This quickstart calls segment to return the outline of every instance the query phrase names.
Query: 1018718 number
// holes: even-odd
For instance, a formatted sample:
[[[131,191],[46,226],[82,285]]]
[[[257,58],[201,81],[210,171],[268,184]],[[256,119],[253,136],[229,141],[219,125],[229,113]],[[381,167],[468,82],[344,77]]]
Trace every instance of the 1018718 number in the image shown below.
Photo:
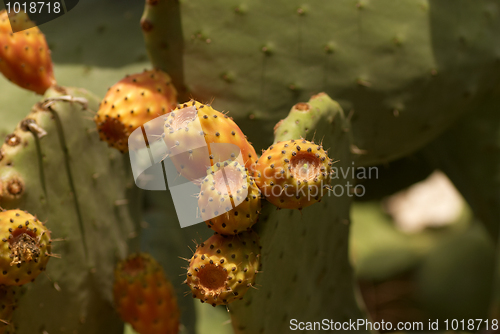
[[[53,3],[49,2],[37,1],[39,2],[22,2],[24,3],[16,2],[12,3],[7,1],[5,5],[8,13],[18,13],[22,11],[26,13],[33,13],[31,14],[40,13],[38,14],[45,13],[49,14],[53,13],[58,14],[61,12],[61,5],[58,1]]]
[[[457,331],[478,331],[481,327],[487,330],[491,330],[495,331],[499,329],[499,323],[498,319],[493,319],[489,321],[488,319],[475,319],[463,320],[454,319],[450,320],[444,320],[446,331],[450,330]]]

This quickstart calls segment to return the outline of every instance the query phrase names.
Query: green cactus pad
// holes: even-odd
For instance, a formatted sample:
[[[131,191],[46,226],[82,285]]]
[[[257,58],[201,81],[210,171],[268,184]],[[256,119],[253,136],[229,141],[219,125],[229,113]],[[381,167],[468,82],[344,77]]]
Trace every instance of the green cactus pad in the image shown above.
[[[257,275],[256,284],[257,289],[249,291],[243,300],[229,306],[235,333],[288,333],[291,319],[302,321],[322,321],[322,319],[331,319],[335,321],[354,321],[362,316],[355,302],[352,271],[348,261],[349,210],[352,197],[348,196],[344,188],[351,179],[344,179],[340,176],[333,179],[332,192],[318,203],[304,209],[300,212],[296,210],[277,210],[269,204],[263,211],[262,220],[255,226],[261,238],[262,250],[262,273]],[[310,104],[322,106],[317,111],[318,118],[330,120],[311,127],[307,134],[316,133],[316,138],[323,138],[323,146],[330,149],[329,154],[334,160],[340,160],[335,164],[340,174],[340,167],[345,168],[351,166],[352,157],[350,153],[349,122],[345,120],[341,109],[327,96],[321,95],[311,98]],[[305,137],[307,133],[296,131],[297,137]],[[285,136],[278,135],[275,140],[286,140]],[[342,188],[344,193],[340,194]]]
[[[17,146],[2,145],[3,157],[0,163],[0,182],[4,182],[15,175],[24,185],[22,191],[14,198],[4,196],[0,201],[0,205],[6,209],[20,208],[28,211],[45,223],[53,239],[52,253],[61,257],[52,259],[47,266],[46,275],[40,275],[34,283],[26,285],[26,293],[20,301],[14,317],[14,322],[18,328],[17,333],[35,333],[43,330],[51,333],[60,332],[62,327],[68,332],[91,333],[122,333],[123,325],[113,310],[112,297],[113,268],[117,259],[125,257],[128,251],[127,241],[136,231],[128,206],[127,193],[132,185],[128,166],[119,153],[109,150],[104,143],[100,143],[92,117],[98,106],[98,99],[84,90],[65,88],[50,89],[43,100],[33,108],[32,112],[15,130]]]
[[[172,47],[159,50],[149,49],[154,58],[175,59],[183,49],[185,80],[191,95],[204,102],[214,99],[219,108],[231,111],[236,121],[258,149],[267,147],[275,123],[285,116],[289,106],[322,90],[336,99],[351,116],[355,146],[360,154],[358,163],[365,165],[390,161],[416,150],[432,140],[462,114],[476,105],[492,90],[491,84],[500,74],[496,39],[500,30],[497,0],[487,0],[477,4],[468,0],[446,1],[412,0],[356,0],[317,2],[263,0],[235,2],[230,0],[210,1],[180,1],[182,29],[159,31],[153,40],[160,41],[163,35],[169,38],[164,45],[182,45],[180,39],[184,37],[184,49]],[[178,22],[166,0],[155,7],[160,11],[162,7],[167,21]],[[152,16],[152,5],[146,11]],[[171,62],[169,71],[177,63]]]
[[[323,137],[319,137],[322,132],[327,133],[326,131],[335,118],[335,113],[325,113],[323,109],[331,109],[340,112],[342,110],[339,104],[324,93],[320,93],[312,98],[308,103],[298,103],[292,107],[287,117],[276,124],[274,128],[275,139],[274,144],[278,141],[285,141],[300,138],[302,137],[309,140],[321,141]]]
[[[181,23],[180,6],[179,1],[167,1],[147,0],[144,13],[141,19],[141,26],[149,56],[154,66],[167,72],[172,78],[174,85],[178,90],[179,94],[179,100],[183,102],[188,100],[184,78],[183,52],[184,46],[184,42],[181,32],[182,27]]]

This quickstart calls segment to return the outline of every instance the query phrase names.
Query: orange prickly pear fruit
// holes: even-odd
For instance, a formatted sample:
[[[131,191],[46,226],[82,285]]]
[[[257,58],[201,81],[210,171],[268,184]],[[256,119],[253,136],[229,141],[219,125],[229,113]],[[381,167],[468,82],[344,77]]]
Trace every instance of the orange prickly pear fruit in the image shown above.
[[[44,94],[47,89],[56,84],[53,72],[53,66],[49,49],[44,35],[39,28],[35,26],[26,13],[22,12],[9,14],[4,10],[0,12],[0,70],[6,78],[21,87],[35,92],[39,94]],[[13,26],[17,26],[16,33],[12,31],[11,22]]]
[[[174,289],[171,284],[167,279],[159,263],[148,254],[141,253],[134,254],[118,264],[115,270],[115,280],[113,290],[115,304],[119,314],[124,321],[131,324],[135,331],[141,334],[177,334],[179,330],[179,311]]]
[[[331,179],[331,168],[332,162],[325,151],[322,146],[306,140],[303,139],[299,140],[292,140],[281,142],[274,144],[265,151],[257,162],[254,175],[256,182],[262,193],[268,201],[280,208],[301,209],[320,201],[325,192],[324,189],[329,187]]]
[[[244,295],[255,282],[256,275],[260,269],[260,247],[258,235],[251,230],[237,235],[226,236],[215,233],[212,237],[197,246],[195,254],[189,261],[189,266],[185,283],[189,286],[194,297],[213,306],[220,305],[226,305],[237,300],[243,299]]]
[[[160,70],[154,69],[128,76],[121,80],[110,88],[102,102],[96,115],[95,119],[101,140],[107,141],[109,145],[123,152],[128,152],[128,140],[131,133],[136,129],[148,122],[170,111],[175,108],[177,101],[177,92],[171,81],[170,76]]]

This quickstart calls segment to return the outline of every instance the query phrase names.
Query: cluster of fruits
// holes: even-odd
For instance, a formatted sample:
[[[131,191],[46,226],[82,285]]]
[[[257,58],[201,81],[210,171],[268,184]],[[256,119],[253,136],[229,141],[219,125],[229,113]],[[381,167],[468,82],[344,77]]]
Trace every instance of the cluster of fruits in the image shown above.
[[[227,114],[217,111],[210,105],[193,100],[176,106],[176,92],[168,75],[158,70],[145,70],[144,72],[128,76],[109,89],[95,118],[101,139],[124,153],[128,150],[128,140],[133,131],[153,120],[161,118],[164,130],[157,140],[165,142],[167,153],[179,175],[199,186],[198,201],[198,210],[202,220],[216,233],[209,239],[197,245],[196,250],[190,260],[185,283],[190,287],[193,297],[214,306],[225,305],[242,298],[255,283],[256,274],[261,270],[259,237],[252,227],[257,222],[264,199],[280,208],[301,209],[319,201],[330,183],[332,162],[321,145],[302,139],[275,143],[258,157],[253,147],[236,123]],[[122,302],[118,299],[119,308],[123,309]]]

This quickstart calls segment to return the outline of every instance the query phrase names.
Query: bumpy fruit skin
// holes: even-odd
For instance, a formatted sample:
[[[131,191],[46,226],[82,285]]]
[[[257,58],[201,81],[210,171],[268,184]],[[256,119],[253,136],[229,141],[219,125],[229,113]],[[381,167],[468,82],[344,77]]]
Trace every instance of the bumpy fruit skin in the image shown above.
[[[231,118],[208,105],[192,100],[181,105],[166,117],[164,132],[164,140],[169,150],[169,155],[177,170],[180,174],[189,180],[201,179],[207,175],[207,169],[215,163],[224,161],[233,157],[239,160],[246,168],[250,168],[257,158],[254,147],[247,141],[246,137],[237,125]],[[238,154],[238,147],[241,152],[240,156],[232,156]],[[219,144],[234,144],[232,145],[217,145]]]
[[[258,235],[251,230],[237,235],[231,236],[220,235],[216,233],[206,241],[198,245],[195,253],[189,261],[189,266],[185,283],[189,286],[194,297],[213,306],[220,305],[226,305],[236,300],[243,299],[244,295],[253,284],[260,265],[260,247]]]
[[[128,138],[133,131],[144,124],[174,109],[177,103],[177,92],[171,81],[169,75],[159,70],[155,69],[136,74],[127,76],[109,89],[105,97],[101,103],[95,119],[101,140],[107,141],[110,146],[115,148],[122,152],[128,152]],[[144,140],[142,136],[140,139]]]
[[[0,289],[0,334],[13,333],[14,331],[14,327],[11,322],[12,316],[15,309],[16,309],[18,300],[17,301],[18,287],[11,286],[1,286]]]
[[[331,180],[331,167],[332,163],[326,152],[321,145],[303,139],[278,142],[265,150],[257,163],[254,175],[256,182],[262,193],[268,201],[280,208],[297,209],[301,209],[319,201],[327,190]]]
[[[50,231],[37,218],[26,212],[19,210],[0,211],[0,284],[7,285],[22,285],[33,281],[41,272],[45,270],[51,254],[51,246]]]
[[[253,178],[249,176],[246,168],[235,161],[229,161],[222,163],[217,163],[211,168],[211,172],[202,182],[198,203],[199,210],[202,218],[211,229],[221,234],[228,235],[233,235],[250,229],[257,221],[261,204],[261,194]]]
[[[9,19],[8,13],[4,10],[0,12],[0,70],[6,78],[21,87],[35,92],[39,94],[44,94],[47,89],[56,84],[53,72],[53,66],[49,49],[44,35],[33,23],[24,12],[10,14],[13,25],[17,25],[21,28],[33,27],[13,34]]]
[[[179,312],[174,290],[171,284],[166,277],[159,263],[148,254],[141,253],[134,254],[118,264],[115,270],[115,280],[113,290],[115,304],[119,314],[124,321],[130,323],[136,332],[143,334],[175,334],[179,332]]]

